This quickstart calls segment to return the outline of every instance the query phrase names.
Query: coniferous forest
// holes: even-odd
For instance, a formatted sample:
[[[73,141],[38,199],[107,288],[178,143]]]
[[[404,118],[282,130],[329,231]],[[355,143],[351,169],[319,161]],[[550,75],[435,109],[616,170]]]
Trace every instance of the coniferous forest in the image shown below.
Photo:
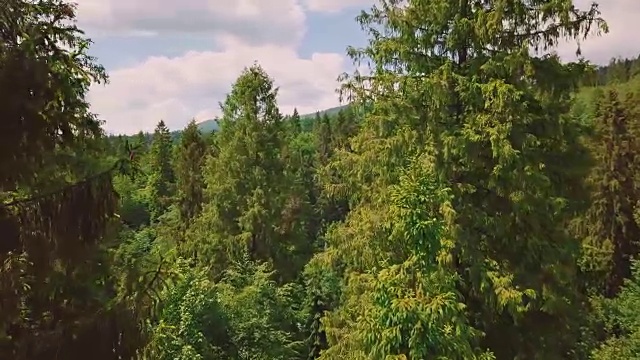
[[[300,360],[571,359],[621,360],[640,359],[640,264],[635,262],[640,244],[640,59],[618,59],[601,68],[586,61],[567,63],[552,54],[559,41],[606,35],[607,25],[595,5],[577,10],[570,0],[409,0],[383,0],[356,18],[369,38],[367,47],[347,49],[355,64],[371,62],[370,72],[343,75],[341,94],[349,106],[332,115],[318,113],[315,118],[281,113],[274,81],[259,65],[248,66],[228,91],[216,132],[202,133],[194,121],[176,135],[160,120],[153,134],[107,136],[85,97],[91,84],[108,80],[104,69],[87,52],[91,41],[72,23],[77,9],[63,0],[3,0],[0,19],[0,359]]]

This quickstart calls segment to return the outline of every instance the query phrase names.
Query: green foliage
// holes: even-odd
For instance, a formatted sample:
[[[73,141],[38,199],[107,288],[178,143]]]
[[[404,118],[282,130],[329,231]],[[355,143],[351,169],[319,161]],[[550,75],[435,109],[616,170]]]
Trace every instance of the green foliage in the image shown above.
[[[183,222],[188,223],[198,214],[201,209],[203,198],[204,181],[202,175],[202,168],[204,164],[204,158],[206,150],[206,144],[199,131],[196,123],[192,120],[185,129],[182,134],[178,148],[178,157],[176,163],[177,193],[180,210],[181,218]]]
[[[96,156],[104,146],[100,124],[89,110],[85,96],[92,82],[105,80],[104,70],[86,53],[89,42],[74,24],[75,8],[66,2],[57,0],[37,1],[12,0],[3,3],[0,13],[0,99],[2,123],[0,127],[0,230],[2,234],[0,282],[0,358],[17,359],[86,358],[96,353],[127,358],[138,344],[119,340],[119,333],[130,326],[126,309],[105,306],[114,298],[109,273],[109,258],[104,243],[112,234],[117,203],[112,184],[112,174],[124,163],[114,158]]]
[[[595,135],[592,139],[592,143],[595,165],[589,178],[589,183],[592,189],[592,196],[591,206],[585,214],[581,230],[584,237],[584,251],[582,266],[587,274],[584,280],[591,280],[591,288],[598,294],[614,297],[626,278],[631,276],[630,256],[638,255],[637,241],[640,231],[635,219],[636,205],[640,199],[635,179],[638,168],[638,160],[635,155],[639,149],[630,113],[619,101],[617,91],[612,89],[598,101],[595,111]]]
[[[446,190],[441,189],[427,169],[424,162],[418,162],[401,178],[398,186],[394,186],[389,193],[390,208],[389,216],[380,230],[384,232],[379,239],[387,238],[384,243],[375,246],[391,247],[395,256],[381,259],[370,271],[352,274],[348,281],[350,286],[357,295],[357,303],[344,305],[348,310],[350,329],[334,340],[334,345],[321,358],[388,359],[439,358],[446,359],[491,359],[491,355],[476,348],[479,333],[469,325],[465,315],[465,307],[456,288],[457,276],[451,262],[454,244],[446,238],[445,223],[451,215],[450,198]],[[328,317],[329,328],[335,328],[336,317]]]
[[[210,157],[205,169],[206,197],[208,202],[190,232],[191,242],[205,258],[218,259],[215,264],[223,267],[247,249],[252,259],[271,262],[280,276],[289,279],[304,265],[304,254],[309,252],[310,244],[305,238],[307,232],[299,217],[304,214],[305,198],[296,185],[296,176],[288,171],[282,155],[287,139],[283,136],[282,118],[276,105],[277,92],[267,74],[257,65],[246,70],[238,79],[223,106],[223,115],[220,132],[216,136],[216,154]]]
[[[144,358],[163,360],[193,360],[224,359],[224,349],[219,346],[227,342],[225,330],[227,326],[226,321],[220,308],[218,295],[214,284],[207,277],[205,271],[192,269],[186,262],[178,260],[176,264],[178,277],[173,285],[162,294],[162,309],[157,323],[153,325],[148,346],[144,353]]]
[[[168,208],[170,198],[173,193],[173,186],[175,181],[175,177],[171,161],[172,157],[172,141],[170,133],[164,122],[160,121],[155,130],[148,158],[149,164],[148,171],[147,190],[147,199],[150,207],[151,217],[155,222]]]
[[[85,96],[91,83],[106,81],[105,71],[86,53],[90,42],[73,23],[76,14],[74,6],[63,0],[32,1],[28,0],[9,0],[4,2],[0,14],[0,107],[3,120],[0,125],[0,191],[11,191],[37,180],[37,171],[48,164],[50,154],[56,149],[70,149],[76,144],[101,135],[100,123],[90,111]]]
[[[246,259],[230,268],[219,283],[212,282],[207,275],[207,271],[194,269],[182,260],[177,260],[177,280],[162,296],[163,307],[156,323],[152,325],[151,340],[145,352],[145,358],[162,359],[265,359],[294,359],[300,345],[293,340],[291,334],[282,329],[295,322],[297,318],[292,305],[292,292],[295,288],[288,286],[279,287],[271,278],[273,274],[266,265],[257,265]]]
[[[221,301],[232,323],[231,337],[237,352],[233,358],[245,358],[265,360],[269,359],[282,360],[295,358],[300,350],[301,343],[296,341],[290,330],[297,330],[296,326],[300,318],[295,310],[296,287],[291,284],[280,286],[273,280],[275,274],[268,265],[255,263],[246,258],[231,267],[225,274],[219,286],[221,297]]]
[[[114,187],[120,198],[120,206],[119,215],[123,222],[132,228],[136,229],[149,224],[151,217],[147,201],[143,194],[139,191],[137,185],[131,177],[125,176],[116,176],[114,179]]]
[[[371,61],[370,73],[344,77],[343,94],[351,104],[314,114],[282,116],[277,104],[278,88],[257,63],[242,71],[223,104],[220,122],[189,123],[183,132],[171,132],[161,120],[153,134],[105,137],[85,98],[89,84],[106,76],[86,53],[88,42],[72,23],[75,8],[60,0],[8,0],[0,11],[0,113],[0,234],[0,358],[22,359],[295,359],[632,359],[638,357],[640,273],[631,263],[638,254],[638,137],[640,126],[638,60],[618,60],[598,69],[585,62],[565,63],[549,53],[562,38],[579,39],[605,28],[595,5],[586,11],[577,10],[570,0],[498,0],[486,2],[431,0],[382,0],[357,18],[370,39],[367,47],[347,51],[356,62]],[[202,135],[202,126],[216,125],[215,132]]]
[[[352,141],[354,154],[343,153],[335,163],[344,173],[342,186],[334,191],[348,192],[361,205],[352,210],[344,228],[335,234],[336,253],[358,259],[353,261],[353,271],[377,267],[382,258],[396,256],[404,250],[380,247],[383,241],[381,223],[388,221],[390,214],[383,196],[389,186],[398,183],[399,169],[405,168],[413,153],[430,153],[437,179],[451,188],[454,219],[449,231],[455,245],[452,255],[471,325],[486,334],[482,343],[500,358],[562,358],[575,343],[572,320],[577,291],[574,276],[578,242],[566,234],[565,227],[585,196],[582,183],[586,171],[584,151],[579,142],[579,129],[566,116],[573,93],[582,77],[584,63],[564,64],[555,56],[538,56],[528,48],[547,51],[562,37],[581,38],[592,28],[600,29],[597,8],[581,11],[574,9],[570,1],[497,1],[481,5],[467,1],[411,1],[407,3],[391,0],[381,2],[357,18],[370,37],[370,44],[362,49],[349,49],[355,61],[373,60],[372,75],[356,74],[348,80],[343,90],[361,106],[373,103],[358,137]],[[550,339],[547,334],[562,329],[560,336]]]
[[[342,288],[343,284],[339,274],[331,268],[326,268],[316,262],[312,261],[307,264],[304,271],[305,299],[305,314],[307,314],[307,326],[309,333],[306,342],[308,353],[307,359],[310,360],[319,358],[322,352],[328,348],[328,342],[324,327],[322,320],[326,312],[331,310],[337,306]]]
[[[609,329],[615,331],[617,335],[609,339],[593,352],[592,359],[597,360],[612,359],[610,360],[635,359],[640,359],[640,315],[638,311],[640,304],[640,268],[636,262],[633,270],[633,274],[632,278],[626,280],[618,297],[606,302],[607,317]]]

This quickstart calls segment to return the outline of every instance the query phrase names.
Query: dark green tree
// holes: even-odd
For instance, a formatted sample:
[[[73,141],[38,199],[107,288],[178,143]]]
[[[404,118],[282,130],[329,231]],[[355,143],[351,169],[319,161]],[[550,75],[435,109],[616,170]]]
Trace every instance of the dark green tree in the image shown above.
[[[333,137],[332,141],[335,147],[341,149],[350,150],[349,139],[355,135],[357,131],[357,124],[354,112],[350,107],[340,110],[337,114],[334,119],[333,131],[332,132]]]
[[[147,154],[149,149],[149,135],[141,131],[139,131],[133,138],[133,145],[137,147],[136,148],[137,150],[135,155],[140,156]]]
[[[152,220],[157,220],[167,209],[172,195],[175,178],[171,161],[172,157],[172,141],[170,132],[162,119],[157,125],[153,135],[148,157],[146,159],[148,163],[147,193]]]
[[[302,125],[300,116],[298,112],[297,108],[294,108],[293,114],[289,120],[291,124],[292,133],[297,135],[301,133],[302,131]]]
[[[0,7],[0,157],[0,231],[2,238],[0,249],[0,309],[0,358],[22,360],[93,357],[99,359],[130,358],[139,344],[132,313],[114,302],[107,306],[113,298],[114,289],[109,280],[109,258],[103,244],[113,223],[117,203],[111,182],[114,165],[97,170],[84,155],[93,155],[92,145],[102,142],[100,123],[90,111],[85,96],[91,84],[106,79],[105,71],[86,53],[90,42],[75,25],[75,7],[67,2],[58,0],[31,1],[23,0],[7,0]],[[59,179],[66,179],[64,186],[60,186]],[[126,340],[122,336],[123,331],[129,332]],[[52,177],[53,185],[45,183]]]
[[[317,160],[319,165],[326,165],[332,155],[333,146],[332,141],[332,128],[330,118],[326,113],[322,115],[316,112],[313,131],[315,136],[315,142],[317,154]]]
[[[223,269],[234,259],[247,252],[253,261],[271,262],[278,275],[285,279],[291,279],[304,266],[311,244],[306,237],[306,228],[301,218],[305,212],[301,210],[306,206],[305,194],[296,183],[296,174],[290,171],[283,155],[286,139],[281,116],[276,104],[277,90],[268,76],[261,67],[255,65],[245,70],[236,82],[222,107],[223,111],[220,130],[216,137],[216,153],[206,165],[205,175],[207,204],[203,209],[202,215],[195,223],[190,232],[190,242],[199,255]]]
[[[200,212],[203,200],[204,182],[202,173],[206,151],[206,145],[196,123],[192,120],[183,131],[178,148],[178,152],[176,162],[176,183],[178,202],[180,209],[181,220],[187,224]]]
[[[589,183],[592,189],[592,203],[582,221],[584,241],[583,267],[597,293],[612,298],[616,296],[625,280],[631,276],[631,258],[638,255],[638,242],[640,238],[640,229],[634,217],[636,206],[640,198],[636,181],[638,166],[637,154],[640,149],[636,136],[631,132],[633,124],[638,119],[631,119],[625,105],[620,102],[618,91],[611,89],[598,101],[595,120],[596,131],[591,143],[595,164],[589,179]]]

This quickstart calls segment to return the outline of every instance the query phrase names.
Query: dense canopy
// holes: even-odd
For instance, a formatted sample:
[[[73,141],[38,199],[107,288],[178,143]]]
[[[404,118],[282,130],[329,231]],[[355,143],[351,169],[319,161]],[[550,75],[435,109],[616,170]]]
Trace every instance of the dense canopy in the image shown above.
[[[379,360],[478,359],[640,359],[640,268],[635,261],[640,248],[640,59],[615,60],[601,68],[584,60],[567,64],[552,52],[560,40],[578,41],[607,31],[596,5],[578,10],[571,0],[380,0],[356,19],[370,40],[366,47],[347,50],[357,66],[370,61],[370,72],[344,75],[342,93],[351,102],[339,111],[308,116],[280,112],[276,83],[258,63],[243,69],[224,100],[214,133],[202,133],[194,120],[176,134],[160,119],[153,134],[107,136],[85,98],[91,83],[106,81],[106,73],[87,52],[90,42],[74,24],[76,8],[64,0],[4,0],[0,16],[0,359],[306,360],[319,359]]]

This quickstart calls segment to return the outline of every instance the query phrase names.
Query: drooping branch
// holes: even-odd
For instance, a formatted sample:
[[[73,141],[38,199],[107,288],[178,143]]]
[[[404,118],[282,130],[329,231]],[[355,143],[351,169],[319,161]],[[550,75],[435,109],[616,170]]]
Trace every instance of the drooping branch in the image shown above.
[[[11,251],[22,251],[38,253],[47,258],[51,256],[69,259],[83,249],[84,245],[98,241],[103,233],[109,219],[115,216],[117,196],[111,182],[113,172],[122,169],[124,160],[119,160],[113,166],[106,170],[58,190],[0,205],[0,231],[4,238],[0,244],[0,254],[5,254]],[[47,249],[53,252],[47,253]]]

